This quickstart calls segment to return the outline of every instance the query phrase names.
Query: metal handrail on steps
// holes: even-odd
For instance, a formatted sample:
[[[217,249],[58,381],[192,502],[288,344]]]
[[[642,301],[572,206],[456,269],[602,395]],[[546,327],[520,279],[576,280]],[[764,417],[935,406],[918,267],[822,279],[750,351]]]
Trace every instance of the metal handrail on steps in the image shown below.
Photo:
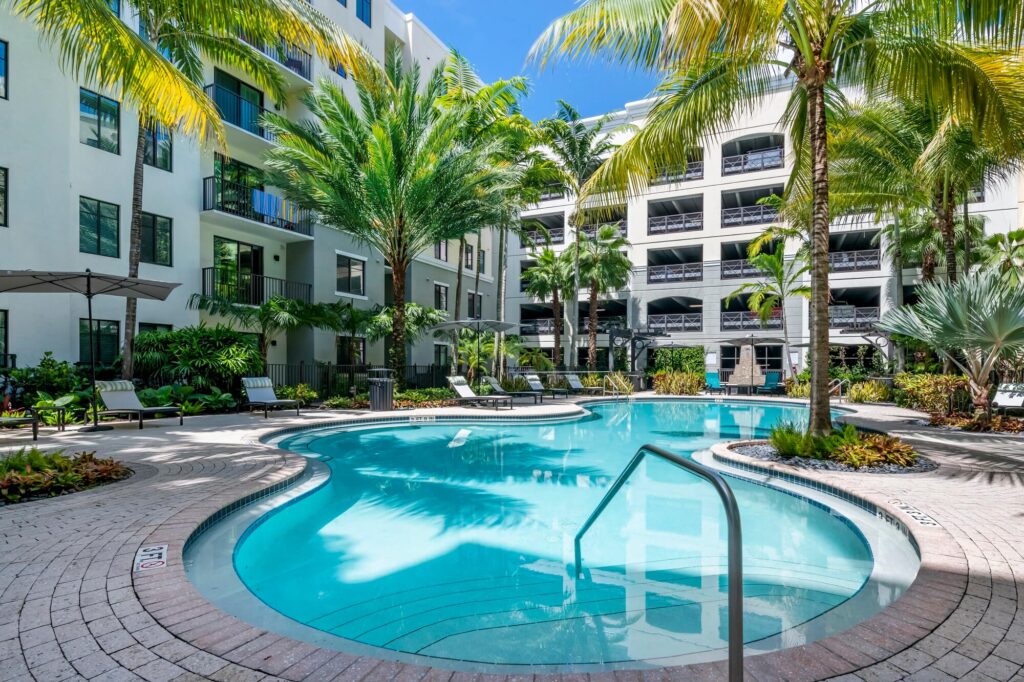
[[[729,682],[739,682],[743,681],[743,602],[741,525],[738,507],[731,488],[717,471],[653,445],[645,444],[636,453],[611,486],[575,536],[574,541],[575,579],[583,579],[581,547],[581,540],[646,456],[652,454],[705,480],[715,488],[725,508],[728,531],[728,640]]]
[[[841,403],[843,398],[843,386],[847,386],[847,392],[851,387],[851,383],[849,379],[842,379],[838,378],[832,380],[829,385],[829,395],[836,394],[839,402]]]

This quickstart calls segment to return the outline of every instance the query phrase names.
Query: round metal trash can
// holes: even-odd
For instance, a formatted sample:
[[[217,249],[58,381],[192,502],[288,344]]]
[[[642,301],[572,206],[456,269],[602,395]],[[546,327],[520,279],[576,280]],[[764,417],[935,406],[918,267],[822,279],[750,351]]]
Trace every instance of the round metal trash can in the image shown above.
[[[395,381],[391,374],[390,370],[384,369],[375,369],[370,371],[370,376],[368,380],[369,388],[370,407],[371,411],[389,411],[393,410],[393,402]]]

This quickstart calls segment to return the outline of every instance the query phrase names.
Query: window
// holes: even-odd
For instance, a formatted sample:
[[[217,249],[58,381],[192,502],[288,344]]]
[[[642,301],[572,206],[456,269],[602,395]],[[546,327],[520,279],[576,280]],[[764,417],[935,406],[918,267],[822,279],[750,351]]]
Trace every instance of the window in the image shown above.
[[[448,345],[444,344],[434,344],[434,365],[440,367],[446,367],[450,366],[450,350]]]
[[[8,341],[8,310],[0,310],[0,367],[7,367],[9,364]]]
[[[337,365],[364,365],[366,354],[366,339],[361,337],[337,336]]]
[[[338,2],[341,6],[346,7],[347,7],[347,0],[338,0]]]
[[[469,319],[478,319],[482,318],[482,294],[470,292],[468,295],[467,306]]]
[[[448,294],[449,288],[447,285],[439,284],[434,284],[434,309],[442,311],[448,311]]]
[[[93,347],[97,364],[112,364],[118,355],[120,347],[120,322],[112,320],[93,320]],[[80,339],[80,361],[84,363],[90,363],[93,355],[90,351],[89,342],[89,330],[88,319],[80,319],[79,331]]]
[[[756,361],[762,371],[775,370],[781,370],[783,361],[782,346],[777,345],[769,346],[754,346],[754,352]],[[741,348],[734,346],[721,346],[721,360],[720,367],[724,370],[731,370],[735,368],[741,356]]]
[[[446,240],[438,242],[434,245],[434,258],[446,262],[448,261],[448,243]]]
[[[478,254],[477,263],[478,271],[482,274],[486,274],[486,250],[480,249]]]
[[[116,101],[86,89],[80,88],[80,142],[87,145],[112,153],[119,154],[120,103]]]
[[[141,242],[141,262],[146,263],[167,266],[172,266],[172,219],[165,217],[143,212],[140,220]]]
[[[0,99],[8,99],[8,43],[4,41],[0,41]]]
[[[335,68],[335,73],[341,77],[347,79],[347,72],[342,64],[339,63]]]
[[[140,322],[138,326],[139,333],[164,333],[172,331],[173,329],[172,325],[160,323],[144,323]]]
[[[121,5],[120,0],[107,0],[107,3],[111,10],[115,15],[120,16],[121,12]]]
[[[473,259],[474,251],[472,245],[466,244],[465,247],[465,260],[464,267],[469,270],[473,270],[474,264],[474,257]]]
[[[0,227],[8,227],[8,219],[7,215],[8,211],[8,169],[4,168],[0,168]]]
[[[266,301],[263,274],[264,255],[263,247],[214,236],[214,250],[213,257],[214,267],[212,289],[216,295],[240,303],[250,305],[258,305]]]
[[[159,124],[154,124],[145,133],[144,163],[168,172],[172,171],[172,142],[170,132],[163,126]]]
[[[80,252],[105,256],[119,258],[119,207],[114,204],[84,197],[80,197],[79,219],[80,223]]]
[[[356,0],[356,12],[359,19],[368,26],[372,26],[372,0]]]
[[[363,296],[365,294],[364,281],[364,275],[365,261],[343,254],[337,254],[336,267],[336,292]]]

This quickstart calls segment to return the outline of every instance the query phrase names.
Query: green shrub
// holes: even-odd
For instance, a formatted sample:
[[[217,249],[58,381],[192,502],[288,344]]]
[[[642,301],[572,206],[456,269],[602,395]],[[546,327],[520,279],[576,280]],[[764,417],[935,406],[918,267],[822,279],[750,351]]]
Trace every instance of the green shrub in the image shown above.
[[[294,386],[281,386],[276,388],[275,393],[279,398],[291,400],[297,400],[301,406],[305,406],[319,400],[319,394],[307,384],[301,383]]]
[[[869,403],[886,402],[890,400],[891,396],[891,392],[886,384],[878,381],[865,381],[852,384],[849,389],[848,396],[851,401],[857,403]]]
[[[599,374],[593,373],[589,373],[580,376],[580,383],[585,387],[602,387],[604,384],[604,378]]]
[[[52,352],[46,351],[38,365],[9,370],[7,381],[12,406],[23,406],[34,405],[37,401],[67,394],[72,394],[88,387],[88,377],[74,365],[66,361],[59,361],[54,358]],[[47,394],[45,398],[40,394]]]
[[[770,443],[775,449],[780,457],[788,458],[798,456],[802,456],[805,451],[805,442],[808,436],[800,429],[790,423],[784,423],[772,428],[770,433],[769,440]]]
[[[880,466],[890,464],[905,467],[913,466],[917,461],[918,455],[910,445],[893,436],[878,434],[865,434],[855,443],[842,443],[832,454],[833,460],[855,468]]]
[[[144,332],[135,338],[135,376],[148,385],[178,384],[191,386],[198,390],[206,390],[213,386],[227,392],[236,387],[240,377],[258,375],[263,372],[263,361],[253,335],[221,325],[211,327],[202,324],[194,327],[184,327],[166,332]]]
[[[122,464],[111,459],[97,459],[94,452],[81,452],[70,458],[64,456],[62,451],[46,453],[33,446],[19,450],[0,458],[0,501],[7,503],[18,502],[35,497],[51,496],[82,489],[106,482],[120,480],[130,475],[131,471]]]
[[[325,400],[321,404],[322,408],[329,409],[369,409],[369,399],[368,394],[358,394],[354,397],[338,396],[331,397]]]
[[[516,376],[512,377],[507,377],[501,380],[500,383],[503,389],[509,392],[524,391],[529,391],[530,389],[529,385],[525,378],[521,376]]]
[[[654,355],[654,364],[653,368],[655,375],[659,372],[668,371],[703,374],[705,370],[705,352],[702,346],[678,348],[658,348]]]
[[[810,397],[811,386],[808,378],[807,380],[796,380],[786,379],[785,388],[787,397],[807,399]]]
[[[609,388],[617,390],[628,395],[632,394],[634,390],[632,379],[623,372],[612,372],[607,375],[608,383]]]
[[[785,423],[772,428],[769,441],[781,457],[789,458],[796,456],[817,459],[828,459],[836,449],[846,444],[855,443],[859,441],[859,434],[851,424],[835,429],[828,435],[823,437],[811,435],[791,423]]]
[[[656,394],[675,395],[698,395],[705,387],[705,375],[701,373],[672,371],[661,371],[654,374],[654,389]]]
[[[956,392],[967,390],[967,379],[961,375],[919,374],[902,373],[894,376],[894,398],[897,405],[937,415],[947,416],[950,411],[951,398]]]

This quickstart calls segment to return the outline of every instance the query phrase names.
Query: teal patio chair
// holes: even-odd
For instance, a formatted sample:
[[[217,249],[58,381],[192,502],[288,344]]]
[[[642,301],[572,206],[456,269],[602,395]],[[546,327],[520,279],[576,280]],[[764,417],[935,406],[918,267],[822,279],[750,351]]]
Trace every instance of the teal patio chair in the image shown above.
[[[770,371],[766,373],[764,385],[757,388],[757,394],[775,394],[780,393],[785,389],[781,382],[782,380],[782,372],[778,371]]]
[[[706,392],[711,394],[718,393],[726,393],[726,388],[721,385],[719,373],[720,372],[715,371],[711,372],[706,372],[705,376],[706,386]]]

